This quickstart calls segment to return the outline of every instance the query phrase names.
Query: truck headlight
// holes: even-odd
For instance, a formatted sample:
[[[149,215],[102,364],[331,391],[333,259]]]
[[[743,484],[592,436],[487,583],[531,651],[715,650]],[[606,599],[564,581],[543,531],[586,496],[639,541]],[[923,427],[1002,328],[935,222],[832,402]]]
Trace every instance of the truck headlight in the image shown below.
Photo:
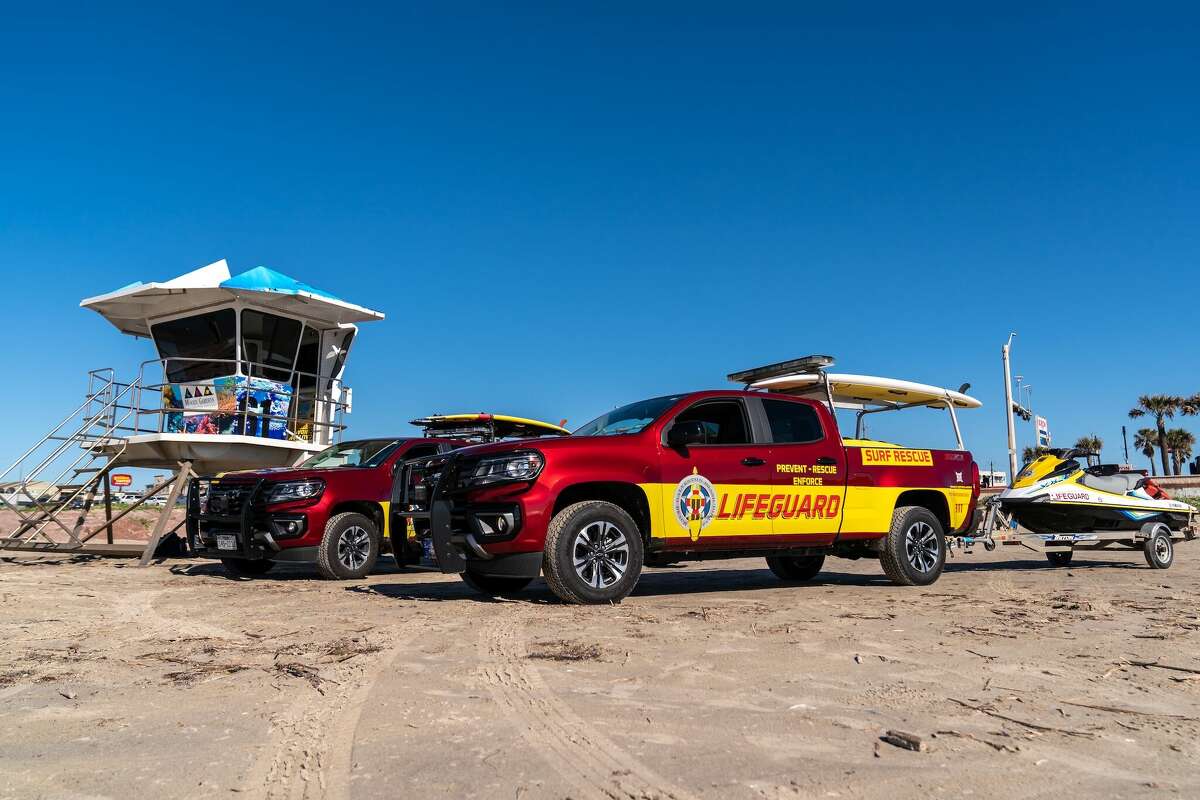
[[[320,496],[325,486],[324,481],[317,479],[305,479],[307,480],[289,481],[277,483],[271,486],[267,492],[266,503],[273,504],[293,501],[314,499]]]
[[[471,472],[462,478],[465,485],[474,487],[506,482],[522,482],[534,480],[544,467],[544,457],[538,451],[521,451],[490,457],[486,457],[479,461]]]

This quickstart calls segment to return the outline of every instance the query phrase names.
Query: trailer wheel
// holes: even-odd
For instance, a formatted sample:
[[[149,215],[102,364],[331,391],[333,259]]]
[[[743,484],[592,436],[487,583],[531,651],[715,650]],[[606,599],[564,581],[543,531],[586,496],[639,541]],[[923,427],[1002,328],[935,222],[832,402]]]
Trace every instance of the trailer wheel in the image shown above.
[[[1073,550],[1064,552],[1049,552],[1045,553],[1047,560],[1052,566],[1059,567],[1064,567],[1069,566],[1072,561],[1073,555]]]
[[[317,552],[317,568],[323,577],[336,580],[357,579],[365,576],[373,569],[380,551],[380,536],[374,522],[365,515],[354,512],[342,512],[329,519]]]
[[[464,583],[469,587],[482,594],[489,596],[504,596],[518,593],[532,582],[533,578],[527,578],[500,576],[493,576],[464,572],[460,576]]]
[[[765,558],[769,568],[777,577],[786,582],[801,582],[811,580],[821,571],[825,557],[823,554],[813,556],[769,556]]]
[[[267,559],[260,559],[254,560],[248,559],[222,558],[221,563],[226,572],[233,578],[250,578],[263,576],[273,568],[274,562]]]
[[[1148,565],[1155,569],[1167,569],[1173,564],[1173,544],[1170,533],[1165,525],[1160,524],[1155,526],[1153,532],[1144,544],[1144,552]]]
[[[946,555],[945,535],[940,521],[929,509],[917,506],[898,507],[894,512],[891,528],[881,544],[880,559],[884,572],[895,584],[903,586],[921,586],[933,584],[943,572]]]
[[[625,510],[610,502],[592,500],[573,504],[558,512],[550,522],[544,548],[542,568],[543,578],[555,595],[566,602],[578,604],[618,603],[632,591],[639,578],[643,562],[643,546],[641,534],[635,522]]]

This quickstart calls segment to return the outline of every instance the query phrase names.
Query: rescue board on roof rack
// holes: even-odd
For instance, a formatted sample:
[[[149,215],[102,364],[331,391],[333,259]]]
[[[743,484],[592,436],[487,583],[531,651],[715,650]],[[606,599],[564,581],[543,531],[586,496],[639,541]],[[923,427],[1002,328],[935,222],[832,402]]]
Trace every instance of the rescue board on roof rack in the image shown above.
[[[571,433],[561,426],[537,420],[506,415],[479,413],[469,414],[434,415],[410,421],[413,425],[422,428],[428,436],[445,436],[458,435],[469,439],[480,438],[491,440],[545,436],[565,436]]]
[[[983,405],[980,401],[963,393],[925,384],[884,377],[848,374],[824,373],[804,373],[767,378],[749,385],[753,388],[798,396],[810,396],[817,399],[825,398],[824,380],[828,380],[834,403],[840,407],[853,408],[929,403],[944,404],[948,399],[958,408],[978,408]]]

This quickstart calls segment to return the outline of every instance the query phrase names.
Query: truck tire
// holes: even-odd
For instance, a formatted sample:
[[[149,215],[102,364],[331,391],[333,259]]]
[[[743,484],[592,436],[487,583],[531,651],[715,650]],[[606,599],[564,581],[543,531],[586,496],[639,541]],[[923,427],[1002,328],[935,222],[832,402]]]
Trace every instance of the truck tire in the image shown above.
[[[941,576],[946,556],[945,537],[941,522],[929,509],[917,506],[897,507],[894,512],[891,528],[882,543],[880,559],[884,572],[893,583],[903,586],[923,586],[933,584]]]
[[[1154,569],[1167,569],[1173,564],[1173,543],[1169,532],[1165,525],[1158,525],[1143,545],[1146,562]]]
[[[555,514],[548,528],[543,555],[542,574],[551,591],[565,602],[577,604],[618,603],[631,592],[636,584],[643,564],[644,550],[640,532],[635,522],[625,510],[610,502],[593,500],[572,504]]]
[[[1045,553],[1047,560],[1051,566],[1060,567],[1064,567],[1069,566],[1073,558],[1073,550],[1062,552],[1049,552]]]
[[[500,576],[492,576],[463,572],[460,576],[466,585],[478,592],[491,597],[498,596],[506,596],[518,593],[529,585],[533,579],[527,578]]]
[[[777,577],[786,582],[803,582],[813,579],[821,571],[825,556],[823,554],[810,556],[769,556],[765,558],[769,568]]]
[[[329,519],[317,551],[317,568],[323,578],[338,580],[357,579],[366,576],[374,567],[380,551],[380,536],[374,521],[362,514],[354,512],[342,512]]]
[[[231,558],[222,558],[221,563],[226,572],[233,578],[251,578],[263,576],[272,569],[275,563],[267,559],[259,559],[255,560]]]

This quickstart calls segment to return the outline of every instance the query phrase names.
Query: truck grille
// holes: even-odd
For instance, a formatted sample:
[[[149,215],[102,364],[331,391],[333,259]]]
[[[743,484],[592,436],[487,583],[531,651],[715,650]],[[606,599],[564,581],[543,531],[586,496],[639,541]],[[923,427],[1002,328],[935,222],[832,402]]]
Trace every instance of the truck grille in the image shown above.
[[[217,515],[236,515],[241,513],[246,502],[253,490],[253,485],[247,484],[222,485],[218,483],[212,483],[209,487],[207,496],[204,501],[206,513]]]
[[[433,492],[438,485],[447,466],[451,460],[449,456],[442,455],[429,458],[416,459],[405,463],[404,490],[402,501],[408,511],[421,512],[428,511]]]

